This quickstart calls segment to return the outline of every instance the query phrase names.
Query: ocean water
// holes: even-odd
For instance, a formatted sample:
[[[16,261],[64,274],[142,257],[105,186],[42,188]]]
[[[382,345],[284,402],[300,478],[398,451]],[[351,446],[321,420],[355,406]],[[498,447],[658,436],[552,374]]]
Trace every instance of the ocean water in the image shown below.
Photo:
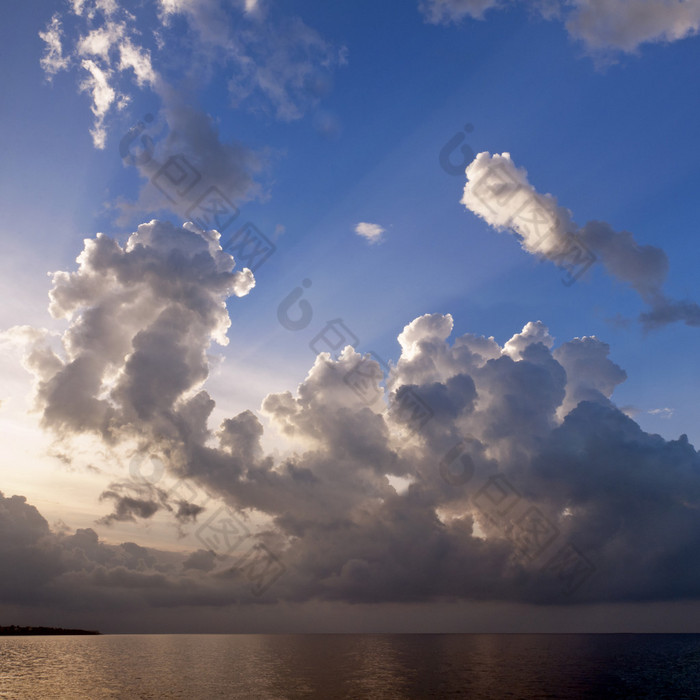
[[[16,699],[75,698],[94,700],[105,698],[326,698],[610,698],[700,698],[700,635],[406,635],[109,635],[94,637],[38,637],[0,638],[0,698]]]

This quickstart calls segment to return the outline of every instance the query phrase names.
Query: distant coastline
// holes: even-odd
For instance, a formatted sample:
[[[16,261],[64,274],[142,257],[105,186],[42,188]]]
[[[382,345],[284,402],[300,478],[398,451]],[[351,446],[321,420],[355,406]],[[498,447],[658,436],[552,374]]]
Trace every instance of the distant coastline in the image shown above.
[[[33,636],[56,635],[97,635],[102,634],[98,631],[73,629],[68,629],[48,627],[35,627],[29,626],[25,627],[13,625],[8,626],[0,626],[0,636]]]

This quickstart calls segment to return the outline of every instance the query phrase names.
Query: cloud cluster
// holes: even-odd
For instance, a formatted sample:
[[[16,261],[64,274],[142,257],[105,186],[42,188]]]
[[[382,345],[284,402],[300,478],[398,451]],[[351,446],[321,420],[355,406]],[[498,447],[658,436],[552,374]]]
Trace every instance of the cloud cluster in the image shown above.
[[[210,62],[219,62],[227,67],[230,77],[227,86],[232,105],[243,106],[254,111],[271,112],[282,121],[297,120],[330,89],[330,76],[333,69],[346,63],[346,49],[333,47],[314,30],[297,17],[278,18],[268,3],[261,0],[229,3],[218,0],[160,0],[160,17],[164,27],[168,27],[176,16],[184,17],[195,38],[196,49]]]
[[[105,610],[110,610],[111,625],[115,625],[123,614],[156,609],[190,606],[213,607],[256,601],[245,576],[230,557],[213,555],[205,550],[196,551],[189,555],[160,551],[130,542],[114,545],[103,543],[92,528],[79,529],[72,533],[52,531],[47,521],[23,496],[6,497],[0,491],[0,561],[4,571],[0,584],[0,598],[4,606],[60,610],[64,616],[86,612],[94,616]]]
[[[126,429],[139,433],[174,428],[178,414],[202,399],[191,395],[206,378],[208,371],[207,351],[212,340],[225,346],[230,320],[224,303],[230,295],[243,296],[254,286],[254,277],[248,268],[233,273],[234,259],[220,248],[218,231],[200,231],[190,224],[179,227],[164,222],[155,221],[140,225],[123,247],[104,234],[86,240],[77,271],[54,273],[50,307],[52,316],[69,320],[69,328],[63,335],[59,352],[51,348],[49,334],[26,330],[31,349],[26,360],[37,379],[37,397],[45,426],[64,433],[93,431],[112,444]]]
[[[210,82],[214,68],[223,70],[228,77],[228,88],[231,104],[274,113],[277,118],[288,121],[300,118],[328,90],[331,70],[346,62],[346,50],[334,48],[297,17],[277,18],[276,13],[267,11],[262,2],[224,2],[220,0],[159,0],[155,14],[139,4],[85,0],[71,3],[64,13],[55,13],[39,37],[46,43],[41,65],[49,79],[60,71],[75,68],[80,75],[79,88],[91,96],[94,124],[91,132],[95,147],[102,149],[106,146],[108,116],[122,109],[131,101],[131,85],[152,90],[164,101],[167,122],[174,118],[172,93],[175,82],[169,79],[171,73],[177,76],[178,89],[188,94],[187,81],[199,86]],[[181,28],[172,26],[176,17],[184,17],[190,34],[183,36]],[[147,26],[151,29],[156,42],[147,42]]]
[[[269,394],[261,405],[262,418],[249,410],[210,426],[214,403],[201,385],[208,373],[207,349],[212,339],[224,343],[229,321],[223,299],[232,291],[243,295],[253,282],[249,273],[232,273],[232,259],[221,251],[215,234],[153,222],[142,225],[123,248],[105,236],[86,242],[76,273],[56,273],[51,297],[53,314],[69,319],[60,354],[47,347],[40,332],[23,331],[29,341],[27,363],[37,375],[37,398],[45,424],[63,438],[95,433],[114,446],[136,439],[146,453],[159,454],[169,475],[189,480],[233,510],[227,522],[283,562],[286,572],[265,595],[285,601],[410,602],[459,599],[560,602],[577,575],[587,580],[576,592],[577,601],[663,600],[697,595],[700,573],[690,555],[700,544],[700,457],[684,436],[673,442],[648,434],[614,405],[611,394],[626,375],[609,357],[609,346],[590,336],[558,345],[541,322],[531,322],[505,343],[469,334],[450,340],[454,324],[450,315],[426,314],[407,325],[398,338],[401,354],[383,384],[378,362],[347,347],[336,360],[321,352],[297,391]],[[241,580],[213,545],[188,558],[185,573],[159,569],[158,558],[133,571],[123,564],[88,563],[78,572],[61,569],[59,553],[32,562],[31,567],[54,566],[52,577],[88,588],[87,601],[136,594],[156,605],[176,604],[228,605],[233,594],[220,582]],[[220,510],[204,509],[141,482],[122,480],[102,495],[115,506],[105,521],[150,519],[158,510],[203,529],[206,543],[221,536]],[[55,536],[23,508],[20,520],[34,528],[26,541],[35,558]],[[297,446],[278,456],[265,452],[263,416]],[[92,551],[101,552],[93,534],[82,534]]]
[[[541,0],[529,5],[547,19],[555,17],[562,18],[571,37],[583,43],[588,50],[599,55],[613,51],[634,52],[644,43],[672,42],[697,34],[700,24],[700,2],[696,0],[567,0]],[[481,19],[485,11],[492,8],[504,8],[513,3],[502,0],[421,0],[419,7],[429,22],[436,23],[458,22],[467,17]]]
[[[112,109],[122,110],[131,97],[118,86],[122,74],[132,75],[137,87],[156,87],[159,79],[152,65],[151,52],[139,44],[139,31],[133,15],[115,2],[104,2],[100,0],[88,0],[72,3],[69,12],[71,18],[82,22],[85,29],[69,47],[68,52],[64,55],[64,35],[62,17],[56,13],[51,19],[46,30],[38,34],[46,45],[41,64],[48,77],[53,77],[58,71],[70,69],[74,64],[80,67],[82,76],[79,85],[81,91],[91,95],[94,123],[91,133],[95,147],[101,149],[105,147],[107,134],[105,120]]]
[[[509,230],[518,236],[522,246],[528,253],[540,255],[553,262],[583,269],[581,264],[588,258],[589,264],[598,258],[612,277],[631,286],[650,308],[639,317],[646,329],[656,328],[680,320],[690,326],[700,326],[700,306],[693,301],[676,301],[664,296],[663,287],[668,271],[668,259],[663,250],[652,245],[640,245],[628,231],[617,232],[606,222],[591,221],[580,227],[573,222],[571,212],[557,204],[556,198],[549,194],[542,195],[529,183],[525,169],[516,167],[508,153],[494,155],[482,151],[466,168],[467,180],[461,202],[470,210],[498,230]]]

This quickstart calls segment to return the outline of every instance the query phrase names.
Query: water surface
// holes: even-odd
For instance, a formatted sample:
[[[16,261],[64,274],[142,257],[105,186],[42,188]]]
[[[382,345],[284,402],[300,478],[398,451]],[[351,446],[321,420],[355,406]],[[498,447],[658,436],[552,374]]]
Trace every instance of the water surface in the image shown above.
[[[0,698],[76,698],[96,700],[107,698],[409,698],[467,697],[472,698],[700,698],[700,635],[321,635],[107,635],[96,637],[0,637]]]

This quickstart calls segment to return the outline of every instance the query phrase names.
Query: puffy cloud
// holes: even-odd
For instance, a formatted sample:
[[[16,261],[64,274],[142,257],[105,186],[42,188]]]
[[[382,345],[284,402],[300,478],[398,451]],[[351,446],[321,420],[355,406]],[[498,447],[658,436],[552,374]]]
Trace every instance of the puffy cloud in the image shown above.
[[[466,167],[467,180],[461,202],[470,210],[498,230],[509,230],[515,234],[526,251],[543,257],[579,275],[598,258],[611,276],[630,285],[651,308],[639,316],[646,329],[657,327],[676,321],[682,321],[691,326],[700,326],[700,306],[693,302],[668,300],[662,289],[668,270],[668,260],[663,250],[652,245],[640,245],[628,231],[617,232],[605,222],[591,221],[580,228],[573,222],[571,212],[560,206],[551,194],[540,195],[529,182],[525,169],[516,167],[508,153],[492,155],[483,151]]]
[[[613,51],[634,52],[644,43],[663,42],[673,42],[696,34],[700,25],[700,2],[696,0],[566,0],[539,0],[527,4],[547,19],[562,19],[571,37],[583,43],[589,51],[599,55]],[[421,0],[419,7],[429,22],[436,23],[459,22],[466,17],[481,19],[488,8],[503,9],[510,4],[504,0]]]
[[[616,386],[625,381],[627,377],[626,372],[608,358],[610,349],[608,344],[602,342],[594,337],[574,338],[560,346],[552,354],[566,371],[568,380],[565,400],[560,408],[560,415],[565,416],[582,401],[590,401],[608,405]]]
[[[363,222],[359,222],[355,228],[355,232],[360,236],[364,238],[371,244],[373,244],[381,242],[385,229],[378,224]]]
[[[123,247],[104,235],[87,241],[74,272],[55,273],[51,311],[70,322],[57,351],[40,331],[14,330],[13,337],[28,342],[27,363],[37,374],[37,397],[45,424],[63,438],[96,432],[110,447],[137,443],[145,454],[158,455],[168,475],[191,482],[225,505],[216,510],[163,490],[144,479],[111,483],[102,496],[115,507],[103,522],[142,520],[169,513],[179,526],[196,521],[198,532],[214,556],[198,553],[171,559],[156,551],[103,545],[91,530],[68,537],[50,532],[42,518],[21,499],[5,505],[28,532],[13,539],[5,559],[17,574],[6,595],[11,599],[40,599],[40,585],[19,586],[22,577],[42,575],[60,601],[67,588],[86,605],[224,605],[254,599],[232,554],[216,550],[222,518],[249,546],[246,551],[271,553],[277,572],[269,596],[283,601],[404,602],[449,599],[560,602],[581,568],[588,580],[576,593],[576,601],[668,600],[698,594],[700,567],[681,565],[700,544],[700,457],[684,436],[673,442],[648,434],[613,404],[613,390],[626,376],[609,358],[609,347],[595,338],[575,339],[558,346],[542,322],[530,323],[504,343],[469,334],[450,340],[454,323],[450,315],[428,314],[409,323],[398,337],[401,353],[384,381],[379,363],[347,346],[336,360],[321,352],[296,391],[269,394],[261,406],[263,416],[293,441],[285,452],[270,454],[263,448],[264,423],[250,410],[209,426],[214,403],[202,386],[209,373],[207,349],[213,339],[223,343],[230,322],[224,302],[236,285],[231,259],[218,246],[218,233],[154,222],[140,226]],[[562,574],[561,560],[579,566]]]
[[[249,270],[233,272],[234,260],[220,248],[217,231],[202,232],[191,225],[180,226],[154,221],[139,226],[123,247],[103,233],[86,241],[76,272],[55,272],[50,309],[54,317],[67,319],[72,323],[63,336],[59,354],[50,349],[46,337],[35,331],[29,339],[31,348],[26,360],[38,379],[38,401],[43,411],[44,424],[58,430],[95,431],[111,441],[120,430],[140,431],[140,421],[147,421],[153,429],[160,421],[174,431],[174,412],[198,403],[197,397],[185,398],[205,380],[208,372],[207,350],[212,340],[225,345],[230,322],[224,301],[230,294],[245,295],[255,282]]]
[[[69,615],[85,611],[93,615],[104,608],[111,610],[109,624],[114,626],[125,612],[147,612],[163,606],[221,606],[244,602],[256,602],[245,570],[236,569],[237,561],[225,554],[218,555],[202,550],[189,555],[146,548],[129,541],[116,546],[103,543],[93,529],[52,531],[40,513],[21,496],[6,497],[0,492],[0,563],[4,572],[0,585],[0,596],[4,606],[51,607]]]

